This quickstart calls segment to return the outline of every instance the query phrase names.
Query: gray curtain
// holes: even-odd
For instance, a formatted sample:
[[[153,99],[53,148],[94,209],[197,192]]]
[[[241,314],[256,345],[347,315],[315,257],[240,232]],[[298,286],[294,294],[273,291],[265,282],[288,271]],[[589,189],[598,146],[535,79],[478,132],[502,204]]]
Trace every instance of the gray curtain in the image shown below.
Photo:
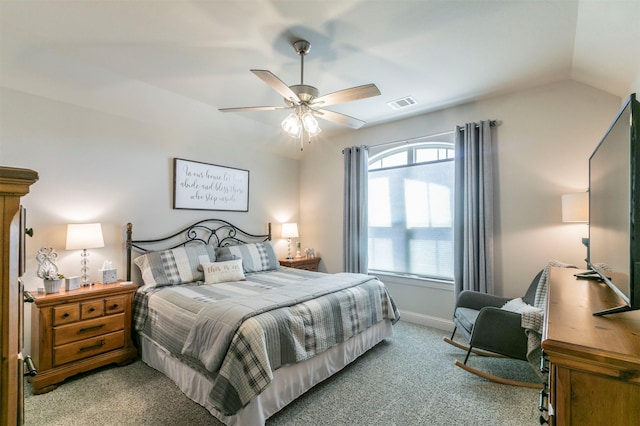
[[[343,150],[344,160],[344,218],[343,222],[344,240],[343,252],[344,258],[344,272],[362,273],[366,274],[368,270],[368,189],[368,152],[365,146],[358,147],[354,146]]]
[[[490,121],[483,121],[479,123],[468,123],[463,127],[457,125],[455,133],[455,200],[454,223],[454,279],[456,298],[462,290],[472,290],[492,294],[493,288],[493,157],[492,143],[493,129]]]

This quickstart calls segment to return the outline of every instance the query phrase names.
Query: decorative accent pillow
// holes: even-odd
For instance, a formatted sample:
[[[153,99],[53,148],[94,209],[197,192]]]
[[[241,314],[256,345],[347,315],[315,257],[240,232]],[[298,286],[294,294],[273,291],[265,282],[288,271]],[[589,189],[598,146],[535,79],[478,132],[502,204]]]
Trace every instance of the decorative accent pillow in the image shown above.
[[[205,280],[205,284],[217,284],[226,282],[239,281],[245,280],[242,264],[242,259],[238,259],[227,261],[202,264],[204,270]]]
[[[235,255],[236,254],[226,253],[220,253],[220,256],[216,255],[216,262],[221,262],[239,259],[241,258]]]
[[[215,262],[222,262],[232,260],[239,259],[238,257],[232,254],[228,253],[220,256],[216,255]],[[202,263],[201,265],[198,265],[197,269],[200,273],[204,271]]]
[[[264,271],[277,269],[279,265],[272,242],[269,241],[261,243],[254,243],[229,246],[216,249],[216,256],[222,257],[230,254],[234,255],[238,258],[242,259],[242,263],[245,273]]]
[[[541,311],[540,309],[533,306],[529,305],[525,302],[524,302],[522,298],[517,298],[507,301],[501,308],[501,309],[513,312],[522,314],[523,313]]]
[[[214,262],[216,258],[214,248],[210,246],[202,245],[190,245],[192,246],[180,247],[170,250],[148,253],[138,257],[133,261],[140,269],[144,283],[147,288],[188,283],[196,281],[201,281],[205,278],[203,272],[198,270],[199,264]]]

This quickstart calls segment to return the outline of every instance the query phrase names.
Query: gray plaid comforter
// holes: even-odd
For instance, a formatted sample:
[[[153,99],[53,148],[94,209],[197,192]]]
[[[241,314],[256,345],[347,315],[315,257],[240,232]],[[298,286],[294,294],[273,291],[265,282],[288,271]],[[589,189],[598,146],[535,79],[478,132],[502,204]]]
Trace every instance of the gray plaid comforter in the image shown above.
[[[145,294],[137,293],[135,307],[136,329],[168,350],[182,361],[208,375],[212,380],[213,388],[209,397],[214,406],[226,415],[232,415],[247,404],[271,382],[275,370],[282,366],[310,358],[346,340],[382,320],[389,319],[395,322],[399,317],[396,307],[383,284],[374,277],[357,274],[342,274],[330,275],[279,267],[276,271],[247,274],[247,281],[210,285],[187,285],[164,287]],[[220,315],[214,306],[219,306],[231,314]],[[293,298],[286,299],[281,295],[291,293]],[[252,300],[258,302],[252,311]],[[239,309],[233,301],[240,301]]]

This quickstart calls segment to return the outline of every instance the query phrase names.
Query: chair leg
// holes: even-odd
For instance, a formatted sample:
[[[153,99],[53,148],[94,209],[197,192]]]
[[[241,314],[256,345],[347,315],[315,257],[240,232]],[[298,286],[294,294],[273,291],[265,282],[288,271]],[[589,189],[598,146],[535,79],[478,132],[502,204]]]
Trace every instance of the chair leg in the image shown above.
[[[467,352],[464,360],[464,361],[465,366],[467,362],[470,355],[472,351],[472,347],[470,345],[469,348]]]
[[[454,327],[454,329],[450,339],[452,342],[454,339],[454,337],[457,330],[457,327]]]
[[[485,379],[501,384],[536,389],[542,389],[544,385],[540,383],[536,383],[524,382],[507,379],[484,372],[476,369],[456,360],[455,365],[465,370],[466,371]]]
[[[443,337],[443,341],[450,344],[455,347],[465,351],[467,351],[470,349],[469,346],[464,345],[455,341],[451,338]],[[482,351],[475,349],[470,350],[475,354],[481,356],[487,357],[506,358],[506,357],[499,354]]]
[[[514,386],[531,388],[536,389],[541,389],[543,384],[524,382],[507,379],[487,373],[469,366],[468,367],[467,362],[472,352],[477,353],[470,345],[465,356],[464,363],[457,360],[455,361],[455,365],[465,370],[466,371],[478,376],[497,383],[510,385]],[[499,357],[501,355],[495,354]]]

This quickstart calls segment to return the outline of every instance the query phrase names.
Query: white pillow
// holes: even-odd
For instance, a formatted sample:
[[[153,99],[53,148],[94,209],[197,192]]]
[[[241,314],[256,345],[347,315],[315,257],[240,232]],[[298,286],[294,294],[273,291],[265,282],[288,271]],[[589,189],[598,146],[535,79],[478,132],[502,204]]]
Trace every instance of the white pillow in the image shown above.
[[[520,298],[516,298],[509,301],[502,306],[501,309],[517,313],[533,312],[538,311],[542,311],[534,306],[529,305]]]
[[[234,260],[202,264],[204,270],[205,280],[205,284],[216,284],[225,282],[240,281],[245,280],[242,264],[242,259],[236,259]]]

